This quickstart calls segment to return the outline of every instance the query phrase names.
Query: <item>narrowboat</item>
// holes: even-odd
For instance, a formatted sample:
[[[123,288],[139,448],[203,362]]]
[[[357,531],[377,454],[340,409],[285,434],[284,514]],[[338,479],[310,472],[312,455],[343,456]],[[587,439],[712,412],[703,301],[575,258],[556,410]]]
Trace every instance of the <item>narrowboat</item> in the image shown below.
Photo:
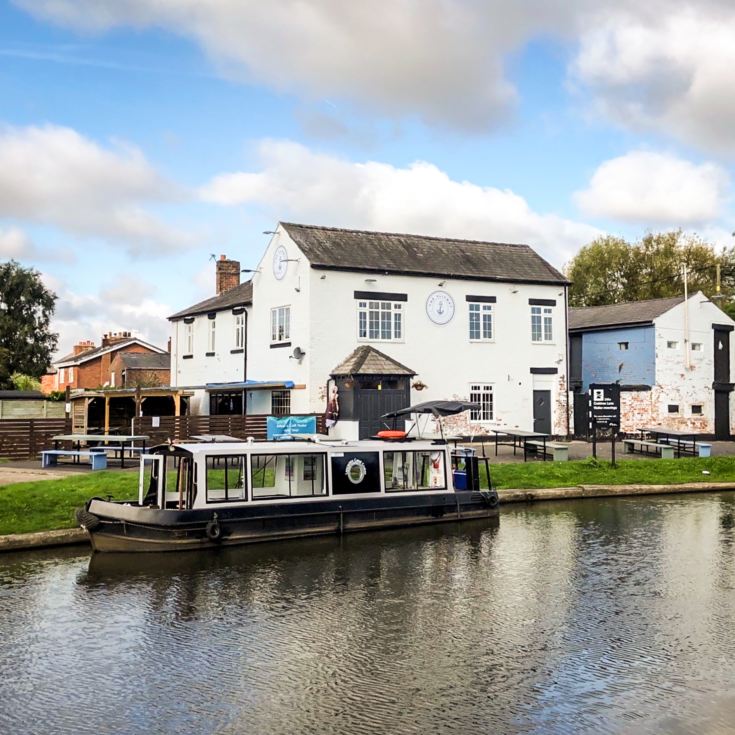
[[[140,459],[139,496],[136,502],[118,502],[94,497],[77,511],[77,522],[89,535],[96,552],[138,552],[195,549],[301,537],[498,516],[498,497],[494,490],[480,490],[478,459],[471,449],[451,448],[444,442],[403,439],[394,440],[338,441],[298,438],[292,441],[187,443],[159,445]]]

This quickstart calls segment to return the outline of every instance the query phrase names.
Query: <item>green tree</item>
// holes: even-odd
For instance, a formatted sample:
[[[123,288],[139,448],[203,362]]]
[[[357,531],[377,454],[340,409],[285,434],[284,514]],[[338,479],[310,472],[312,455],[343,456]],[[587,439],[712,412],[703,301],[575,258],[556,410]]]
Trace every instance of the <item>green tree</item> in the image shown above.
[[[696,236],[684,235],[681,231],[648,234],[634,244],[622,239],[608,236],[602,237],[583,247],[564,270],[572,283],[570,290],[570,305],[575,306],[592,306],[673,296],[684,294],[683,265],[687,267],[689,293],[701,290],[711,298],[716,296],[716,277],[718,264],[721,272],[721,298],[716,303],[727,311],[735,306],[735,250],[731,248],[718,253],[713,247]]]
[[[50,320],[55,307],[56,295],[44,286],[37,270],[25,268],[12,259],[0,265],[0,389],[8,389],[14,387],[10,376],[14,373],[20,373],[35,378],[40,378],[50,364],[51,356],[57,345],[58,335],[50,331]]]
[[[10,377],[11,382],[14,388],[19,391],[39,391],[41,388],[41,384],[39,380],[30,376],[17,372],[13,372]]]

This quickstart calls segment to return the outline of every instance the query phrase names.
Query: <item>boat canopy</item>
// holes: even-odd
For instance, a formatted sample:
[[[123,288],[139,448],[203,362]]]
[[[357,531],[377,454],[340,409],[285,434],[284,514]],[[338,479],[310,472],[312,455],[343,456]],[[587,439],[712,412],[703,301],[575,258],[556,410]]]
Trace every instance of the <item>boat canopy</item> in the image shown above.
[[[439,417],[458,414],[464,411],[473,409],[480,410],[481,408],[478,404],[465,401],[458,401],[436,400],[434,401],[427,401],[392,412],[383,415],[382,418],[393,418],[413,414],[432,414]]]

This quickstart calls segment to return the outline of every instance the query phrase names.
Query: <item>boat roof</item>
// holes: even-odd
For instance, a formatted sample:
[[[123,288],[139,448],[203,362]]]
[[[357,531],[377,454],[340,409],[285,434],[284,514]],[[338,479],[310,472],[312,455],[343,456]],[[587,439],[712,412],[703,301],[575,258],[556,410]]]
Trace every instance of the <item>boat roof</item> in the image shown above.
[[[312,453],[320,451],[369,451],[403,449],[407,450],[430,449],[436,451],[446,448],[446,444],[428,440],[387,441],[383,440],[315,440],[298,439],[296,440],[243,442],[186,442],[170,444],[171,451],[180,450],[196,455],[224,455],[248,453],[256,454],[271,453],[279,454],[300,453]],[[159,445],[155,450],[160,450],[167,445]]]

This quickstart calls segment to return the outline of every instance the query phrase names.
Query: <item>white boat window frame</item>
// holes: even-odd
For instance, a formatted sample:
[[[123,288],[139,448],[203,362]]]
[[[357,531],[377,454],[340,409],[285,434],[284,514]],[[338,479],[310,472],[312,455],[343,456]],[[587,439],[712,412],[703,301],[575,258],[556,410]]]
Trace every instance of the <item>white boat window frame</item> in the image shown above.
[[[140,458],[139,479],[139,505],[144,507],[144,501],[145,497],[148,493],[148,489],[144,489],[145,467],[146,462],[150,462],[151,465],[158,464],[157,481],[157,503],[160,509],[165,507],[165,502],[163,497],[164,483],[164,475],[165,455],[159,454],[142,454]]]

